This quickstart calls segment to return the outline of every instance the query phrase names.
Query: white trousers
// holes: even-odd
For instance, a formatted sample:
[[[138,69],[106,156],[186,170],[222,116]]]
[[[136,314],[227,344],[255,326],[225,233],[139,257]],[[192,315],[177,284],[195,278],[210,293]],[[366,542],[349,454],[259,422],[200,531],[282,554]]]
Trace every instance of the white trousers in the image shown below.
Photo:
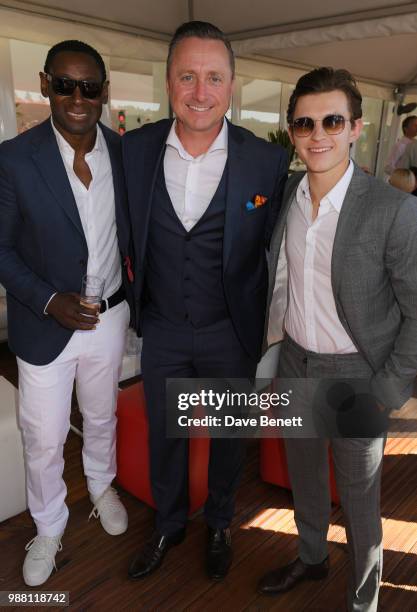
[[[129,319],[129,308],[127,302],[123,302],[101,314],[96,330],[75,332],[61,354],[49,364],[40,366],[30,364],[18,358],[19,382],[19,419],[23,434],[26,462],[28,505],[39,535],[56,536],[64,531],[68,517],[68,509],[65,503],[67,491],[62,475],[64,467],[63,450],[70,426],[71,398],[75,379],[78,404],[83,417],[83,464],[90,496],[99,497],[111,483],[116,473],[116,413],[118,384]]]

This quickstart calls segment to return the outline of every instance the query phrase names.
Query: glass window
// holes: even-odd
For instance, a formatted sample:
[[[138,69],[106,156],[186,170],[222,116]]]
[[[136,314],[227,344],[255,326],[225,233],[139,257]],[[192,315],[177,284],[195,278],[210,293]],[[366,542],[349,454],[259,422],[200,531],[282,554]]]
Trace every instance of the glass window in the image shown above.
[[[49,47],[45,45],[13,40],[11,40],[10,45],[12,69],[14,85],[17,123],[18,133],[21,133],[43,121],[50,115],[49,100],[40,94],[39,72],[43,70],[45,60]]]
[[[381,125],[379,148],[376,172],[376,175],[380,178],[388,178],[384,170],[387,159],[393,146],[397,139],[392,133],[394,121],[396,117],[394,113],[396,109],[396,103],[391,101],[383,101],[383,113]],[[402,132],[400,126],[402,122],[398,121],[398,129]]]
[[[165,86],[165,62],[141,62],[143,72],[139,74],[110,70],[110,95],[112,126],[115,130],[122,131],[124,117],[125,129],[127,131],[140,127],[146,123],[152,122],[168,117],[168,101]]]
[[[283,129],[287,129],[288,125],[287,124],[287,112],[291,95],[295,88],[295,85],[286,83],[282,83],[281,102],[281,115],[280,120],[281,118],[280,124]]]
[[[289,103],[290,98],[295,88],[295,84],[282,83],[281,108],[281,128],[287,130],[288,126],[287,119],[287,114]],[[290,162],[289,170],[292,172],[297,171],[306,171],[306,167],[303,161],[299,158],[297,153],[294,148],[288,151],[289,156],[292,155]]]
[[[379,134],[382,116],[383,101],[375,98],[363,97],[362,103],[363,117],[362,117],[364,126],[361,134],[355,146],[353,156],[356,163],[361,167],[366,169],[373,174],[375,173]]]
[[[244,77],[240,77],[241,90],[240,95],[240,109],[237,120],[238,124],[248,129],[260,137],[268,139],[268,132],[279,129],[280,113],[281,83],[276,81]]]

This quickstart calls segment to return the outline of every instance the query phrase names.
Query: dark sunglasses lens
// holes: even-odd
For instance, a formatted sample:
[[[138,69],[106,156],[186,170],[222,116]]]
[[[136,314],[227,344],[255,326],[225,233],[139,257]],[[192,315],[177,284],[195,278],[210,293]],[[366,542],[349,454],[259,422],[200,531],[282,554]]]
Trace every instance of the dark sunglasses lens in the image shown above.
[[[327,134],[331,135],[335,135],[340,133],[344,130],[345,124],[345,118],[340,115],[335,114],[333,115],[329,115],[324,118],[322,122],[323,127]]]
[[[94,99],[101,95],[102,89],[102,84],[98,82],[83,81],[80,88],[83,96],[88,99]]]
[[[72,95],[76,87],[76,81],[72,79],[63,78],[57,77],[53,77],[51,82],[54,93],[58,95],[67,96]]]
[[[303,117],[296,119],[293,123],[293,130],[295,135],[301,137],[307,136],[311,134],[314,129],[314,120],[309,117]]]
[[[91,81],[78,81],[64,77],[52,77],[52,87],[55,94],[65,96],[69,96],[73,94],[78,84],[80,86],[80,90],[83,97],[89,99],[94,99],[101,95],[103,87],[102,83]]]

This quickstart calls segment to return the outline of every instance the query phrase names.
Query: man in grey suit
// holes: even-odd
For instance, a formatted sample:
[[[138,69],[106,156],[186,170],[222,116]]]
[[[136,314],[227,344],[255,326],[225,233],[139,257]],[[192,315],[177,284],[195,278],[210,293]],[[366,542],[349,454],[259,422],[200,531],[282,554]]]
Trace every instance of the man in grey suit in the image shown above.
[[[314,379],[348,378],[368,380],[379,409],[386,411],[400,408],[410,396],[412,383],[417,371],[417,200],[362,172],[349,158],[350,145],[359,138],[362,125],[361,95],[348,71],[319,68],[303,76],[298,82],[289,102],[288,115],[289,135],[308,172],[293,175],[287,183],[281,212],[271,240],[268,339],[269,345],[283,338],[278,375],[285,378]],[[295,519],[300,538],[298,559],[264,576],[258,585],[261,593],[276,594],[290,589],[304,579],[325,579],[329,570],[327,543],[330,509],[328,469],[328,445],[332,448],[337,483],[345,518],[351,573],[348,590],[348,610],[365,612],[376,610],[382,567],[382,529],[380,515],[380,482],[385,436],[367,437],[360,433],[355,438],[331,437],[285,439],[289,471],[294,497]],[[316,407],[311,401],[309,409],[314,421]]]

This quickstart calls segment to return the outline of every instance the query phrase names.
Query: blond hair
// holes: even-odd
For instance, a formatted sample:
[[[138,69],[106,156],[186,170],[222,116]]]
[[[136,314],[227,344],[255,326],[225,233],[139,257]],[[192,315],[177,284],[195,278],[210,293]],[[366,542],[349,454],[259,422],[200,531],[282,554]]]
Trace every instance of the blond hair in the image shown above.
[[[416,178],[413,172],[409,169],[396,169],[392,174],[389,179],[389,183],[394,187],[403,191],[410,193],[416,189]]]

